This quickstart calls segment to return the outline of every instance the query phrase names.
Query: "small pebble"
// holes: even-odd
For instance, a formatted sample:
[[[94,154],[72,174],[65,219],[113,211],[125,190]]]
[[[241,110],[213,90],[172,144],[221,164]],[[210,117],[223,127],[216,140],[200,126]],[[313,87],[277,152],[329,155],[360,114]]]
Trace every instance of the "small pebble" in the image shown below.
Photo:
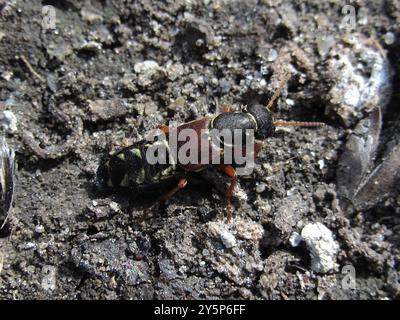
[[[266,187],[267,186],[263,183],[261,183],[256,186],[256,191],[257,193],[261,193],[265,191]]]
[[[82,8],[80,13],[81,13],[82,20],[83,20],[89,23],[93,23],[100,22],[104,19],[103,18],[101,15],[90,11],[85,8]]]
[[[80,50],[86,51],[99,52],[102,48],[102,44],[94,41],[84,41],[80,47]]]
[[[319,186],[314,193],[314,195],[316,199],[321,201],[325,198],[326,192],[326,191],[323,187]]]
[[[9,133],[15,133],[17,130],[17,119],[13,112],[7,110],[3,110],[5,111],[0,112],[0,127],[5,131]]]
[[[278,56],[278,52],[274,49],[270,49],[267,59],[270,62],[275,61]]]
[[[294,100],[288,98],[288,99],[285,100],[286,104],[289,106],[294,106],[295,103]]]
[[[144,105],[144,114],[149,116],[155,114],[158,110],[158,106],[153,102],[149,102]]]
[[[322,170],[325,166],[325,161],[322,159],[318,161],[319,169]]]
[[[185,265],[182,266],[178,268],[180,269],[178,269],[181,274],[183,274],[187,272],[187,266]]]
[[[159,66],[156,61],[151,60],[147,60],[145,61],[136,63],[134,66],[134,71],[137,73],[141,74],[148,73],[152,73],[156,71],[159,67]]]
[[[297,247],[300,243],[302,240],[302,239],[299,233],[295,232],[293,232],[290,237],[289,239],[289,243],[290,243],[292,247]]]
[[[387,45],[392,45],[395,41],[395,36],[393,32],[387,32],[384,36],[384,40]]]
[[[227,231],[223,231],[220,235],[221,240],[225,247],[229,249],[230,248],[234,247],[237,245],[236,240],[234,236],[234,235]]]
[[[259,211],[262,212],[263,215],[267,215],[271,213],[272,208],[270,204],[268,203],[266,203],[264,204],[259,207]]]
[[[45,265],[44,267],[43,265],[42,272],[43,276],[41,284],[42,288],[47,291],[54,291],[56,288],[56,267],[49,265]]]
[[[5,81],[10,81],[11,77],[12,79],[13,73],[14,72],[8,71],[4,71],[1,75],[3,79],[7,80]]]
[[[43,226],[41,225],[37,225],[35,228],[35,232],[40,234],[44,232],[45,230]]]
[[[25,250],[29,250],[35,248],[36,248],[36,244],[32,242],[28,242],[26,243],[21,245],[20,248],[20,249]]]
[[[333,45],[335,41],[334,37],[330,36],[326,37],[321,37],[317,42],[318,53],[322,56],[324,56],[329,52]]]
[[[110,202],[109,206],[112,211],[116,212],[120,212],[120,208],[119,204],[113,201],[111,202]]]

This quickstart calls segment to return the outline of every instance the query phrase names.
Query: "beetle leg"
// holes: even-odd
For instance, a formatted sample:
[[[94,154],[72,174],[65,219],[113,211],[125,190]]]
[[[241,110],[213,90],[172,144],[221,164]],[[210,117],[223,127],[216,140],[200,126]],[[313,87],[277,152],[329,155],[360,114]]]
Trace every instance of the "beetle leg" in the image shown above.
[[[112,142],[111,146],[111,150],[120,150],[129,146],[130,145],[128,139],[124,137],[121,141],[118,141]]]
[[[178,182],[177,186],[172,189],[161,197],[158,201],[159,203],[163,203],[164,202],[170,198],[176,193],[180,190],[186,187],[187,183],[187,179],[185,178],[181,178]],[[142,221],[146,220],[149,214],[152,210],[154,206],[154,205],[150,207],[144,209],[144,212],[141,221]]]
[[[223,164],[218,166],[218,169],[226,174],[231,178],[231,182],[225,193],[226,207],[227,211],[227,215],[228,221],[230,221],[232,217],[231,206],[231,200],[233,192],[234,189],[237,183],[237,175],[235,169],[230,165],[223,165]]]
[[[224,105],[223,110],[224,113],[229,112],[233,112],[234,111],[232,107],[230,106],[225,106]]]
[[[157,128],[164,132],[164,134],[168,134],[169,132],[169,127],[163,124],[161,126],[160,124]]]
[[[164,202],[170,198],[177,192],[185,187],[186,187],[187,183],[187,179],[185,178],[181,178],[178,183],[176,187],[175,187],[164,195],[159,199],[159,202]]]

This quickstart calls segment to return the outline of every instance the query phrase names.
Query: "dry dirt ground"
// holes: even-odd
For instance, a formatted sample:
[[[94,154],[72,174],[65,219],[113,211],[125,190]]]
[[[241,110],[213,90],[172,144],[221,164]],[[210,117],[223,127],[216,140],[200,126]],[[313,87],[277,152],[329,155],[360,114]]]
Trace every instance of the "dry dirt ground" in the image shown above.
[[[14,207],[8,224],[0,233],[0,298],[5,299],[385,299],[399,299],[399,206],[400,200],[397,180],[399,160],[399,67],[400,5],[398,1],[288,1],[284,0],[236,1],[232,0],[128,1],[42,1],[0,0],[0,105],[2,134],[16,153],[17,169]],[[285,70],[292,75],[274,109],[276,118],[325,122],[327,126],[319,128],[294,128],[277,131],[267,142],[251,175],[241,178],[234,202],[234,219],[228,224],[224,215],[223,194],[227,179],[212,169],[194,178],[188,187],[155,212],[145,223],[140,223],[142,211],[155,197],[133,200],[126,194],[101,194],[95,188],[94,181],[98,160],[111,143],[140,140],[149,129],[170,121],[184,122],[220,111],[223,105],[239,106],[256,102],[267,103]],[[55,30],[48,19],[47,4],[55,8]],[[351,9],[341,12],[345,4],[351,4],[355,14],[353,21]],[[382,163],[372,178],[367,178],[375,165]],[[346,144],[353,136],[355,147]]]

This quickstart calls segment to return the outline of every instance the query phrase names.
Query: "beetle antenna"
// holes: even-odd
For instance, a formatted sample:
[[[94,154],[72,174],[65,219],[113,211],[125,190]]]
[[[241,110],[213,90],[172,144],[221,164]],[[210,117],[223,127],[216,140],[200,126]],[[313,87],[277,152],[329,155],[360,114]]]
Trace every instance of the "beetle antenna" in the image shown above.
[[[290,76],[288,72],[286,72],[283,77],[280,81],[278,85],[278,87],[269,101],[266,107],[270,112],[272,106],[276,100],[279,96],[284,86],[288,80],[289,80]]]
[[[279,121],[274,121],[273,124],[274,126],[283,127],[318,127],[325,126],[325,123],[321,122],[310,122],[292,121],[287,121],[277,120]]]

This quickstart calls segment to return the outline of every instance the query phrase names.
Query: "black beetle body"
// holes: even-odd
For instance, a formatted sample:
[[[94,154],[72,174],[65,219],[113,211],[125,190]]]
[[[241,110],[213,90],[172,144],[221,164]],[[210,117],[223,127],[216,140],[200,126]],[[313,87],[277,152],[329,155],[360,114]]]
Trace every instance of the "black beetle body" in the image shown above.
[[[136,190],[142,187],[150,186],[169,178],[180,175],[181,171],[178,164],[154,165],[149,164],[146,159],[146,149],[152,144],[145,141],[140,141],[115,153],[103,159],[97,171],[97,185],[110,188],[126,188]],[[238,129],[242,130],[242,142],[241,146],[244,146],[245,141],[246,130],[254,130],[254,137],[259,140],[265,140],[273,134],[275,128],[273,124],[273,120],[269,111],[260,105],[252,105],[239,112],[224,112],[212,118],[203,124],[208,123],[208,129],[227,130],[231,130],[231,132]]]

